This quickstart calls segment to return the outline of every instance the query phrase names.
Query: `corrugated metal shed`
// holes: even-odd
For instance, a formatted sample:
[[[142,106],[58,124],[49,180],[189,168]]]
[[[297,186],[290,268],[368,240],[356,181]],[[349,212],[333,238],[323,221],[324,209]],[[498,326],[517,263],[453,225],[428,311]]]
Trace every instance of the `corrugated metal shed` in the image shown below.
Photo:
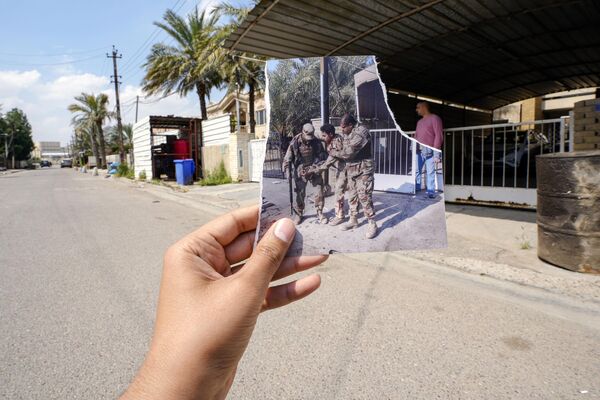
[[[225,43],[226,48],[277,58],[313,57],[331,55],[356,55],[375,54],[380,62],[380,71],[387,87],[490,110],[523,99],[553,92],[600,85],[600,2],[591,0],[350,0],[263,0],[253,9],[237,31],[232,34]]]
[[[228,144],[230,139],[231,129],[231,117],[229,113],[228,114],[202,121],[203,146],[208,146]]]
[[[132,140],[133,144],[134,160],[135,160],[134,167],[134,173],[137,178],[142,170],[146,175],[148,180],[153,179],[152,172],[151,140],[150,123],[150,117],[147,117],[134,124]]]

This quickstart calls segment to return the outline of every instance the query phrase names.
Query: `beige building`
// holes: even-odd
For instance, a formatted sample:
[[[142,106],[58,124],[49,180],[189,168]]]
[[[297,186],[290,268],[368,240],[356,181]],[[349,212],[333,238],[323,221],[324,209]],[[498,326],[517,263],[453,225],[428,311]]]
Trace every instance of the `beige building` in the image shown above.
[[[582,101],[596,99],[598,88],[588,88],[554,93],[517,102],[494,110],[493,114],[493,118],[495,122],[505,121],[511,123],[515,123],[558,118],[569,115],[569,112],[573,111],[575,103]]]
[[[258,93],[255,97],[255,119],[256,123],[254,133],[250,133],[249,94],[245,93],[238,94],[233,92],[226,94],[218,103],[210,104],[207,108],[208,119],[202,122],[202,150],[203,164],[205,172],[210,172],[216,169],[222,161],[234,181],[250,181],[250,161],[251,155],[249,151],[250,141],[266,138],[268,130],[265,99],[262,93]]]
[[[249,97],[248,93],[240,93],[237,97],[235,92],[231,92],[224,96],[219,102],[210,104],[207,108],[207,115],[209,120],[218,117],[229,114],[234,128],[237,126],[236,120],[239,106],[240,124],[239,131],[249,133],[250,131]],[[261,92],[255,95],[254,107],[255,111],[255,122],[256,120],[254,139],[260,139],[265,138],[267,133],[266,114],[266,106],[264,96]]]
[[[56,141],[39,141],[34,144],[34,148],[32,152],[32,157],[44,160],[47,160],[55,162],[63,159],[69,157],[69,152],[67,148],[62,146],[60,142]]]

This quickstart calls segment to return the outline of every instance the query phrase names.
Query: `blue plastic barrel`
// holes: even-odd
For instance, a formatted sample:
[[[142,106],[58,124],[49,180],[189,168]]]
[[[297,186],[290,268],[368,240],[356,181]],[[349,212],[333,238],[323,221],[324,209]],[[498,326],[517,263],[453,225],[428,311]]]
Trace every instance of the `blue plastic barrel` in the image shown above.
[[[195,170],[195,164],[193,159],[184,159],[182,160],[174,160],[176,172],[176,180],[179,185],[189,185],[193,183],[193,177]]]

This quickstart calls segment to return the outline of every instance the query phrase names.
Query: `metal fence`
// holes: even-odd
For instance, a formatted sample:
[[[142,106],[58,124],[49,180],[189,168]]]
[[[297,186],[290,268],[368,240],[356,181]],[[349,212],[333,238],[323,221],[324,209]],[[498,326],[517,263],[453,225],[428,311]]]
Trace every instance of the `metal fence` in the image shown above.
[[[372,145],[375,173],[389,175],[411,175],[413,164],[411,147],[412,141],[403,135],[396,129],[371,129]]]
[[[270,132],[266,145],[264,163],[262,173],[263,177],[268,178],[274,178],[283,179],[284,175],[282,169],[282,164],[284,156],[290,141],[288,137],[282,135],[276,132]]]
[[[510,188],[537,188],[535,159],[537,155],[564,151],[569,138],[568,117],[561,118],[517,123],[487,125],[446,129],[443,149],[444,171],[444,180],[447,185],[478,186]]]

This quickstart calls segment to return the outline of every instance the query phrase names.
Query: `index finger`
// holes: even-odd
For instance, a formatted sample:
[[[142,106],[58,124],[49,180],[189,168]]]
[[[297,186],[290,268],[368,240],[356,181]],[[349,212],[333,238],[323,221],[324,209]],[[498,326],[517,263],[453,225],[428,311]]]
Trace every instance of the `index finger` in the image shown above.
[[[228,213],[217,218],[204,225],[195,231],[188,235],[188,239],[194,242],[203,240],[207,234],[212,237],[222,246],[226,246],[233,242],[240,234],[254,230],[257,226],[258,220],[258,206],[252,206],[241,208]]]

